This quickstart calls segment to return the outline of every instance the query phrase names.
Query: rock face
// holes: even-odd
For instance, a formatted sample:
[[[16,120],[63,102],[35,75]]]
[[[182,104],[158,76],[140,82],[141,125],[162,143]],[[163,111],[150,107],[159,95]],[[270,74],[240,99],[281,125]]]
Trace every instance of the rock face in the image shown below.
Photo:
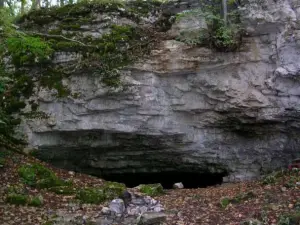
[[[126,173],[173,171],[197,171],[201,173],[221,173],[230,181],[257,178],[262,172],[286,166],[289,160],[300,154],[300,80],[300,5],[298,0],[244,0],[240,8],[242,24],[246,30],[241,49],[236,52],[221,53],[208,48],[190,46],[171,38],[160,42],[147,58],[124,70],[122,76],[123,88],[108,91],[101,83],[99,79],[88,74],[74,74],[63,82],[73,91],[80,93],[79,97],[56,98],[52,96],[50,91],[41,88],[35,97],[39,104],[39,110],[51,115],[48,120],[24,120],[22,128],[26,132],[29,145],[39,150],[38,155],[56,165],[95,174]],[[54,61],[63,65],[77,60],[81,57],[76,53],[63,53],[58,53]],[[191,27],[205,26],[203,22],[195,24],[184,21],[175,23],[169,31],[170,37],[180,29],[187,30]],[[180,9],[186,9],[183,2]],[[94,32],[92,29],[84,32]]]

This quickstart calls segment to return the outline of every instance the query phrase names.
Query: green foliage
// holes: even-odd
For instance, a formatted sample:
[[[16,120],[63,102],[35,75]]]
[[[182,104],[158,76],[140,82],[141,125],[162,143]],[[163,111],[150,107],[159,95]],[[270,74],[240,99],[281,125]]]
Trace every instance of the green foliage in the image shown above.
[[[22,35],[14,37],[10,37],[6,39],[6,43],[7,49],[11,56],[12,56],[13,62],[16,66],[20,66],[28,64],[35,64],[45,62],[50,59],[51,55],[52,55],[53,51],[48,44],[40,39],[41,38],[26,36],[20,36]]]
[[[265,176],[262,181],[262,184],[266,185],[275,184],[276,182],[276,177],[272,174]]]
[[[230,199],[227,197],[225,197],[220,200],[220,204],[222,208],[226,208],[230,203]]]
[[[29,200],[29,196],[24,195],[20,194],[10,193],[12,194],[8,194],[6,198],[6,202],[11,203],[9,204],[20,205],[25,205],[27,204]]]
[[[43,204],[43,200],[42,196],[37,196],[30,198],[28,202],[28,205],[31,206],[38,207],[42,205]]]
[[[8,36],[13,32],[13,28],[12,28],[11,24],[13,20],[13,18],[9,12],[9,10],[5,8],[0,8],[0,27],[4,30],[0,31],[0,39],[1,41],[1,36]]]
[[[11,186],[7,189],[7,193],[6,202],[17,205],[26,205],[33,206],[37,207],[42,205],[43,204],[43,200],[42,196],[29,196],[25,187],[21,184],[22,185],[17,185]]]
[[[21,144],[22,142],[13,138],[14,132],[14,126],[20,124],[20,119],[18,114],[25,106],[25,102],[21,98],[27,98],[31,95],[33,87],[32,78],[19,70],[19,67],[26,64],[38,64],[49,59],[52,53],[52,50],[46,42],[38,38],[29,36],[16,30],[12,25],[12,18],[6,9],[0,9],[0,26],[2,29],[0,32],[0,105],[0,145],[5,146],[11,149],[19,149],[18,144]],[[8,56],[11,56],[16,68],[15,72],[7,71],[3,58],[8,58]]]
[[[298,169],[295,169],[291,170],[285,170],[275,171],[268,175],[264,176],[261,182],[264,185],[269,185],[280,184],[288,188],[293,188],[295,187],[297,182],[300,182],[300,170]]]
[[[58,178],[54,172],[40,164],[29,164],[21,166],[18,170],[19,176],[21,177],[21,181],[25,184],[35,187],[43,189],[43,188],[47,188],[59,186],[66,186],[70,185],[69,183],[62,180]]]
[[[143,193],[144,193],[150,196],[155,196],[159,195],[164,194],[164,192],[163,188],[161,184],[157,183],[158,184],[143,184],[139,186],[139,190]]]
[[[115,182],[106,182],[104,185],[103,189],[107,199],[112,199],[118,197],[120,197],[126,189],[126,186],[124,184]]]
[[[177,38],[178,41],[181,41],[191,45],[208,46],[216,49],[216,50],[225,52],[237,50],[241,43],[241,36],[242,30],[240,24],[238,11],[233,11],[227,15],[229,19],[226,23],[220,14],[220,3],[213,5],[206,5],[201,9],[195,9],[187,11],[180,13],[175,17],[177,21],[191,17],[199,17],[199,19],[205,18],[207,25],[207,29],[194,30],[182,32]],[[206,11],[202,11],[203,8]]]
[[[222,198],[220,201],[220,205],[222,208],[226,208],[229,204],[235,204],[240,203],[244,201],[246,201],[255,197],[257,195],[251,191],[245,193],[241,193],[232,198],[226,197]]]
[[[102,36],[100,40],[96,43],[98,48],[97,52],[99,59],[102,63],[99,69],[95,74],[102,77],[102,82],[110,87],[118,87],[120,84],[120,69],[126,66],[135,60],[140,56],[144,54],[144,51],[147,51],[147,48],[144,48],[144,42],[149,41],[142,35],[142,30],[129,26],[121,26],[113,25],[111,28],[111,32]],[[140,41],[144,38],[144,41]]]
[[[300,223],[300,212],[297,212],[295,213],[284,215],[281,216],[279,222],[278,221],[277,225],[299,225]]]
[[[64,76],[64,73],[62,72],[56,71],[53,69],[49,68],[47,71],[47,74],[45,74],[41,77],[40,84],[40,85],[44,87],[48,87],[50,89],[55,89],[57,92],[57,97],[65,97],[69,96],[71,92],[70,91],[63,83],[62,81]]]

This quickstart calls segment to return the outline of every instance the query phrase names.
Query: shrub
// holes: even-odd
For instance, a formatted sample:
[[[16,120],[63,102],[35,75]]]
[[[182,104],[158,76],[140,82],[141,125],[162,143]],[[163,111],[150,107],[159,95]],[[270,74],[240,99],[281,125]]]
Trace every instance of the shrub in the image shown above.
[[[17,66],[21,66],[25,64],[30,64],[41,63],[48,60],[51,55],[52,55],[53,51],[47,43],[43,41],[39,38],[27,36],[23,36],[19,35],[20,36],[11,37],[7,38],[6,43],[7,48],[9,53],[11,54],[13,61],[13,63]]]
[[[234,51],[238,49],[241,43],[242,31],[240,24],[239,17],[236,11],[228,14],[228,21],[224,21],[219,12],[218,3],[214,6],[205,6],[206,11],[204,12],[198,9],[189,10],[182,13],[178,14],[176,19],[179,20],[185,17],[190,16],[203,15],[207,24],[207,29],[203,29],[184,32],[180,34],[177,40],[182,41],[188,44],[195,45],[207,45],[219,51],[225,52]]]

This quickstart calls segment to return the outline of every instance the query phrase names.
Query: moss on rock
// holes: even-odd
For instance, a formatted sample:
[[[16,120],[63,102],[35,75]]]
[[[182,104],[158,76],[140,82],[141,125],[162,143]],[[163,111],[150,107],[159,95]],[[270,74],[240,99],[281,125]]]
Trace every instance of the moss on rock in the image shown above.
[[[123,184],[115,182],[107,182],[101,187],[87,188],[79,190],[76,195],[76,198],[80,200],[83,203],[98,204],[103,202],[107,200],[112,200],[112,199],[120,197],[126,189],[126,186]]]
[[[95,204],[99,204],[103,202],[107,199],[103,189],[101,188],[84,188],[86,189],[79,190],[76,196],[76,198],[80,200],[83,203]]]
[[[150,196],[155,196],[160,195],[164,193],[164,190],[161,184],[157,183],[158,184],[143,184],[139,186],[139,189],[141,192]]]

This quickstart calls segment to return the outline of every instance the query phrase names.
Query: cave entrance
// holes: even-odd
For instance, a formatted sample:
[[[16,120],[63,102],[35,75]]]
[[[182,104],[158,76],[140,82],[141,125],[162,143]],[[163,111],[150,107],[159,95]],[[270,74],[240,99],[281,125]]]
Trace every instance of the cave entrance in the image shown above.
[[[222,181],[225,174],[217,173],[218,174],[210,173],[206,173],[184,172],[161,172],[157,173],[132,173],[112,174],[108,174],[101,176],[104,180],[118,182],[126,184],[126,186],[131,188],[137,186],[141,184],[146,184],[161,183],[165,189],[171,189],[174,183],[182,182],[185,188],[203,188],[220,184],[222,184]]]

